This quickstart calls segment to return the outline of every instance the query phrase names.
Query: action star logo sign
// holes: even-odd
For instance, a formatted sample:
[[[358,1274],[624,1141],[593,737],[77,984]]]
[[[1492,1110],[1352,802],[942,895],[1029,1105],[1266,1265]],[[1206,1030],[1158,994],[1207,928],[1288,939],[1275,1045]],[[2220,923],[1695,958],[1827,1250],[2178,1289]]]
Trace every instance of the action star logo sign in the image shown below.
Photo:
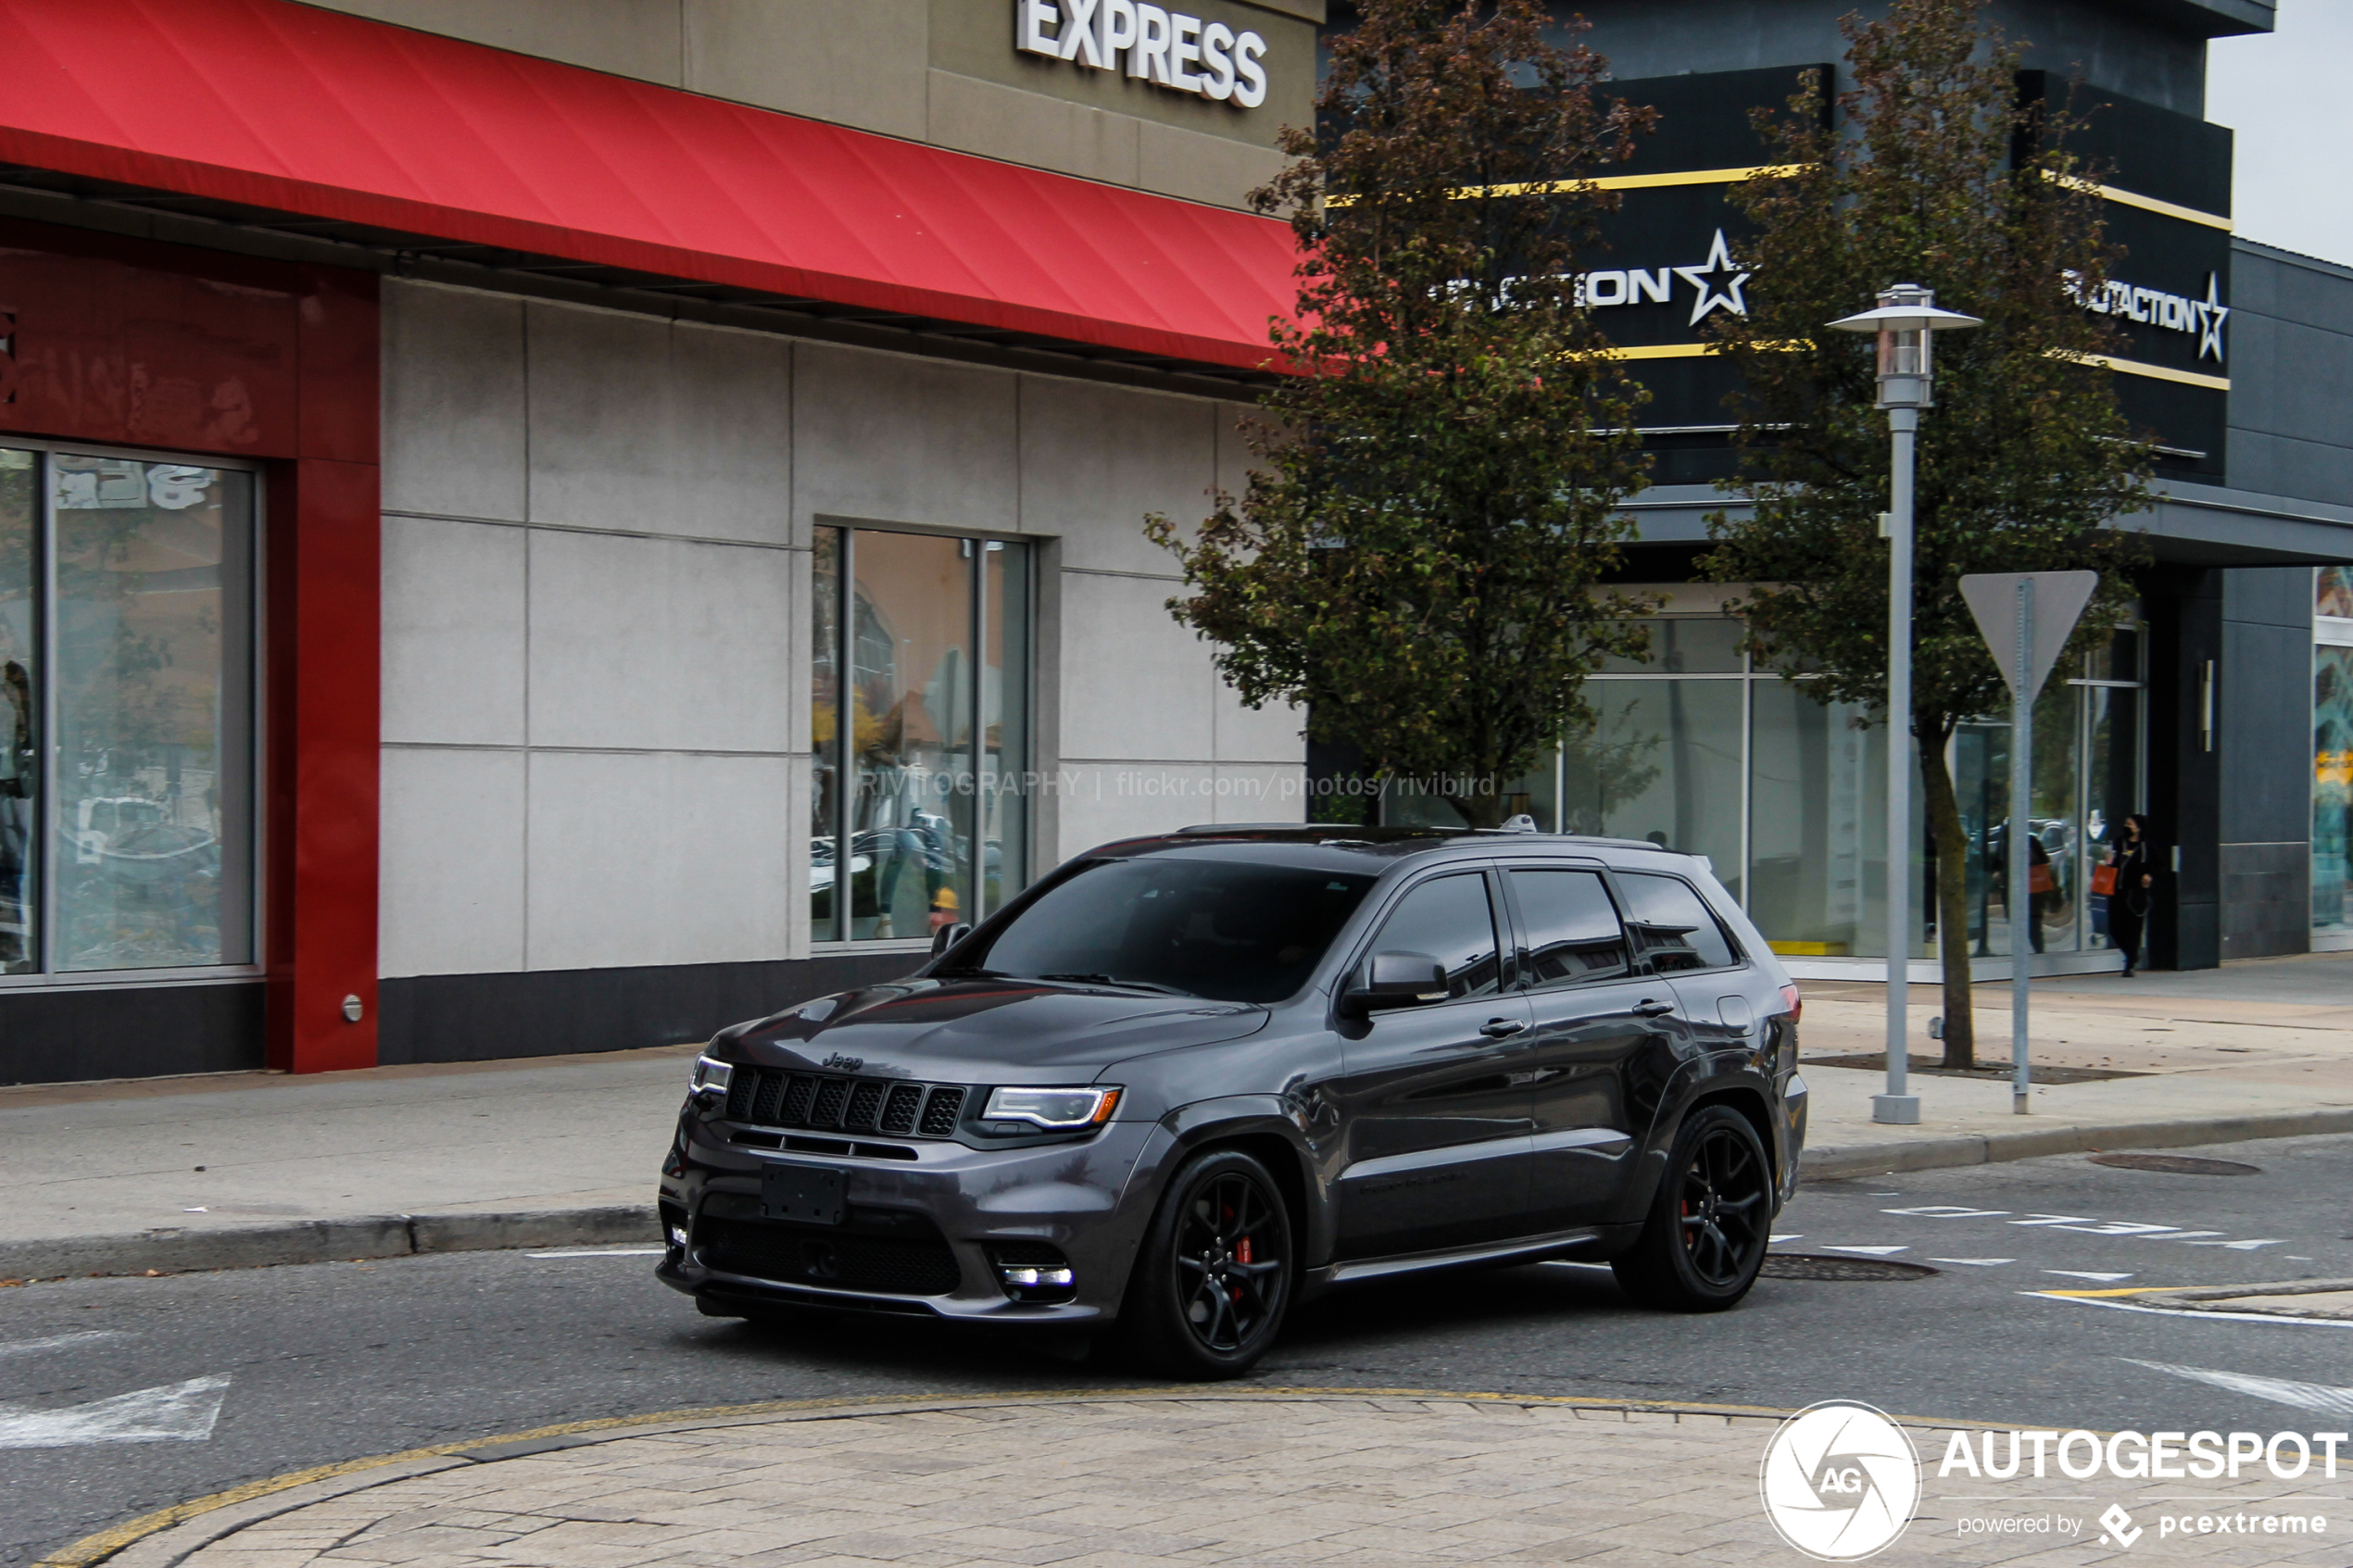
[[[1718,229],[1705,263],[1695,267],[1676,267],[1672,270],[1698,292],[1690,318],[1690,324],[1695,325],[1719,307],[1743,317],[1748,313],[1743,288],[1754,274],[1734,266],[1724,233]]]
[[[1769,1520],[1787,1543],[1806,1556],[1827,1562],[1854,1562],[1878,1553],[1902,1535],[1918,1505],[1921,1489],[1918,1457],[1907,1435],[1893,1420],[1872,1407],[1843,1401],[1829,1401],[1805,1409],[1782,1424],[1769,1441],[1760,1471],[1760,1494]]]

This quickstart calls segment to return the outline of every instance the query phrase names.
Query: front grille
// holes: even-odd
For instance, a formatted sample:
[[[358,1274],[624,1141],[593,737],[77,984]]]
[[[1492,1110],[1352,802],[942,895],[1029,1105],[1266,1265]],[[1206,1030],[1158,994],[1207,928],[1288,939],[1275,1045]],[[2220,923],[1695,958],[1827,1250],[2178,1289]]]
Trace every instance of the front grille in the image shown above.
[[[695,1242],[704,1265],[720,1273],[828,1289],[912,1296],[945,1296],[956,1290],[962,1276],[953,1252],[938,1232],[910,1215],[884,1228],[899,1234],[875,1234],[875,1226],[816,1226],[716,1217],[706,1210],[695,1231]]]
[[[952,1138],[967,1095],[963,1087],[893,1080],[790,1073],[781,1070],[739,1064],[734,1071],[724,1113],[728,1120],[763,1127],[881,1134],[928,1138]]]

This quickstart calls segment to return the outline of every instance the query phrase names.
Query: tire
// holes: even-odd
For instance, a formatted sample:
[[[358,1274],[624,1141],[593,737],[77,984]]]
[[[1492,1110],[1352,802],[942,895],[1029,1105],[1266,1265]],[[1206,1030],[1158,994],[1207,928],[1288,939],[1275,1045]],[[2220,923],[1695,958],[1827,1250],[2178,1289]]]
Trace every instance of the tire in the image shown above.
[[[1752,1124],[1730,1107],[1711,1104],[1687,1119],[1674,1139],[1667,1171],[1636,1245],[1611,1263],[1621,1287],[1637,1302],[1658,1309],[1692,1312],[1721,1311],[1735,1306],[1754,1285],[1769,1243],[1774,1193],[1770,1161]]]
[[[1295,1281],[1290,1220],[1273,1177],[1259,1160],[1238,1149],[1215,1149],[1193,1157],[1172,1178],[1147,1232],[1117,1322],[1126,1358],[1152,1372],[1188,1381],[1228,1379],[1245,1374],[1277,1338]]]

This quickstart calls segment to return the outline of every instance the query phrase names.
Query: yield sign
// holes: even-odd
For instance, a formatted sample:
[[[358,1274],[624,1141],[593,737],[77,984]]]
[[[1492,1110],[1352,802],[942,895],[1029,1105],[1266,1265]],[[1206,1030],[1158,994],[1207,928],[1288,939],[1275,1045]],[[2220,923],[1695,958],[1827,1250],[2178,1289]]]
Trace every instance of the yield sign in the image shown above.
[[[1961,577],[1958,587],[2014,696],[2031,702],[2042,686],[2100,581],[2096,571],[2085,571],[1974,574]],[[2022,694],[2018,691],[2018,655],[2021,635],[2031,633],[2029,684]]]

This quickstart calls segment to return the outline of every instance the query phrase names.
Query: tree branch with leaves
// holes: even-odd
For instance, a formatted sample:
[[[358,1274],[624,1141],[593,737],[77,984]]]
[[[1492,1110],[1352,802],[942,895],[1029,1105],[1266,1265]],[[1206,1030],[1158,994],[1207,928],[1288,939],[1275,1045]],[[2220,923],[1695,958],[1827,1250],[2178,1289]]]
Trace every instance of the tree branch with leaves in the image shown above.
[[[1216,646],[1216,666],[1248,705],[1304,704],[1314,738],[1356,745],[1389,776],[1422,777],[1474,827],[1501,822],[1504,784],[1587,713],[1579,684],[1606,656],[1641,656],[1649,598],[1602,590],[1633,529],[1619,508],[1647,473],[1634,417],[1645,395],[1625,374],[1578,295],[1576,272],[1615,196],[1592,184],[1593,173],[1627,157],[1650,112],[1597,96],[1606,65],[1589,50],[1548,44],[1541,0],[1365,0],[1356,28],[1334,38],[1315,130],[1286,129],[1287,170],[1252,198],[1260,212],[1288,213],[1299,245],[1297,316],[1270,333],[1288,375],[1248,428],[1258,465],[1242,497],[1217,496],[1214,514],[1189,536],[1163,516],[1149,520],[1150,535],[1179,557],[1191,594],[1168,608]]]
[[[1755,225],[1742,259],[1759,278],[1747,319],[1718,318],[1716,348],[1741,367],[1745,389],[1734,397],[1743,474],[1726,485],[1749,496],[1748,515],[1718,514],[1703,569],[1714,581],[1748,585],[1734,605],[1759,656],[1795,671],[1817,700],[1857,705],[1885,717],[1889,567],[1877,520],[1889,502],[1890,437],[1877,397],[1871,343],[1824,327],[1872,305],[1877,291],[1900,281],[1936,289],[1938,305],[1984,319],[1982,327],[1937,338],[1935,406],[1921,417],[1917,484],[1912,712],[1936,872],[1934,918],[1944,978],[1945,1065],[1973,1065],[1967,890],[1969,838],[1945,757],[1961,721],[2007,709],[2006,686],[1957,589],[1973,572],[2094,569],[2103,583],[2065,657],[2074,661],[2107,634],[2133,592],[2130,574],[2145,556],[2139,537],[2114,525],[2145,504],[2150,450],[2128,427],[2099,357],[2120,352],[2116,330],[2081,302],[2106,282],[2115,254],[2104,232],[2098,174],[2066,149],[2075,116],[2018,99],[2019,45],[1982,23],[1983,0],[1898,0],[1883,22],[1844,22],[1853,82],[1826,126],[1820,82],[1759,122],[1778,172],[1734,187],[1731,199]]]

